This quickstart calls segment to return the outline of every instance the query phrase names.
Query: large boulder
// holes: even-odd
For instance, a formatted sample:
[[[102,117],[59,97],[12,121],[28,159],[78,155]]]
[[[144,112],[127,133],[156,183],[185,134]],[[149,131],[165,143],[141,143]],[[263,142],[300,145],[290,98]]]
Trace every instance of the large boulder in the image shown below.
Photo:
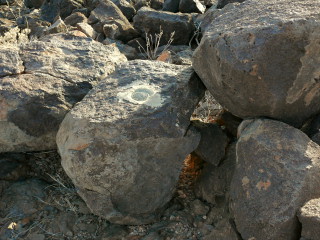
[[[231,208],[233,212],[237,228],[241,235],[245,239],[268,240],[287,240],[298,239],[300,228],[296,214],[300,207],[307,201],[320,196],[320,146],[313,142],[302,132],[284,123],[273,120],[263,119],[258,119],[254,120],[245,120],[239,127],[239,137],[236,148],[236,152],[237,160],[235,172],[232,180],[230,193],[231,199]]]
[[[166,45],[170,39],[173,32],[174,34],[172,44],[175,45],[188,45],[189,41],[193,34],[195,28],[193,22],[191,14],[176,13],[157,11],[147,7],[142,7],[137,13],[133,19],[134,23],[134,27],[141,32],[142,36],[145,37],[145,34],[151,35],[154,41],[156,34],[159,34],[161,28],[163,30],[163,34],[160,40],[160,45]]]
[[[104,80],[68,113],[61,125],[57,137],[58,148],[62,159],[62,166],[79,190],[79,193],[93,213],[105,218],[114,223],[123,224],[145,224],[156,220],[166,204],[171,198],[176,186],[185,157],[197,147],[201,136],[190,127],[190,117],[194,109],[204,93],[204,87],[190,67],[181,66],[151,61],[134,60],[122,65],[111,75]]]
[[[102,78],[114,71],[116,64],[126,61],[125,56],[121,54],[115,46],[105,46],[88,38],[83,38],[66,35],[51,35],[43,41],[34,41],[17,46],[0,46],[0,82],[0,152],[17,151],[36,151],[52,149],[56,149],[55,137],[60,123],[66,114],[76,102],[80,101],[91,88]]]
[[[299,127],[305,120],[320,111],[320,84],[319,79],[320,49],[319,45],[320,31],[320,1],[306,0],[308,1],[292,0],[268,1],[248,0],[239,5],[231,4],[214,14],[214,21],[205,29],[205,33],[200,45],[195,52],[193,59],[193,65],[197,73],[216,100],[233,114],[242,118],[265,116],[277,119]]]

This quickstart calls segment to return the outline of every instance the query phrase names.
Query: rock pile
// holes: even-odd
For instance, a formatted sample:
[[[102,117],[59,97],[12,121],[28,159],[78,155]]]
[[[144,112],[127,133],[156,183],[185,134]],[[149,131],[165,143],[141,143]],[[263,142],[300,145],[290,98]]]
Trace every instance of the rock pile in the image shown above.
[[[205,0],[131,0],[25,0],[24,5],[16,0],[5,4],[0,0],[0,163],[4,166],[0,172],[0,239],[14,239],[17,230],[25,239],[45,239],[52,230],[58,237],[72,239],[75,229],[88,228],[77,224],[77,211],[86,216],[92,213],[108,221],[107,232],[92,230],[84,239],[181,239],[254,240],[319,239],[320,155],[320,2],[313,0]],[[45,232],[28,234],[25,228],[39,217],[40,208],[47,202],[58,202],[47,192],[49,176],[54,179],[68,196],[72,195],[78,207],[66,200],[71,212],[61,207]],[[59,152],[63,169],[73,183],[72,191],[44,165],[39,164],[45,174],[30,174],[36,164],[26,162],[41,153],[35,151]],[[206,88],[220,105],[214,111],[207,106],[208,111],[193,111],[207,100]],[[128,228],[112,224],[131,225],[145,225],[144,235],[129,236]],[[171,234],[166,232],[173,223],[197,229],[197,233],[176,228]],[[18,220],[10,221],[13,214]],[[34,194],[41,203],[32,198]],[[56,210],[49,208],[52,215]]]

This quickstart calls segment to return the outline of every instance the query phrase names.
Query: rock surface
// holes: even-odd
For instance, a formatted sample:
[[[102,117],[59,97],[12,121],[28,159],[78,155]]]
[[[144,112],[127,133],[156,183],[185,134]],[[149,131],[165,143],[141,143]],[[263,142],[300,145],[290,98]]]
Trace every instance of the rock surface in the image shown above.
[[[306,124],[306,126],[303,126],[306,128],[305,131],[308,136],[315,142],[320,145],[320,114],[312,118],[311,121]]]
[[[268,240],[275,239],[298,239],[299,233],[299,225],[296,214],[300,207],[307,201],[320,196],[320,191],[319,187],[320,181],[320,146],[309,139],[307,135],[296,129],[284,123],[272,120],[262,119],[255,120],[246,120],[239,127],[239,137],[236,148],[237,162],[235,172],[231,184],[230,197],[231,195],[231,208],[233,212],[237,228],[241,235],[245,239]]]
[[[190,117],[196,105],[203,95],[204,87],[190,67],[184,67],[157,62],[136,60],[120,66],[117,71],[104,80],[67,114],[57,135],[57,143],[62,159],[62,165],[68,175],[79,189],[79,193],[93,213],[103,217],[114,223],[123,224],[140,224],[149,223],[155,220],[165,205],[171,198],[182,167],[184,158],[197,147],[201,136],[190,128],[189,132]]]
[[[93,25],[93,27],[96,31],[100,33],[105,33],[106,37],[111,38],[108,32],[105,31],[104,28],[105,25],[114,25],[117,30],[117,34],[115,39],[127,42],[128,41],[138,36],[137,33],[128,20],[123,14],[119,8],[110,0],[105,0],[100,2],[97,6],[91,13],[88,19],[88,23]]]
[[[162,10],[165,11],[167,11],[175,13],[179,11],[179,8],[180,0],[165,0],[163,6]]]
[[[196,129],[200,132],[201,136],[201,140],[198,146],[195,150],[194,153],[198,155],[201,159],[217,167],[225,156],[226,148],[229,142],[227,135],[223,132],[221,128],[218,124],[210,123],[203,123],[199,121],[194,121],[193,123]]]
[[[84,4],[84,0],[44,0],[44,1],[41,7],[41,15],[42,19],[52,23],[53,21],[54,23],[55,18],[59,16],[63,19],[64,19],[70,15],[75,9],[82,8]]]
[[[71,35],[51,35],[41,41],[34,41],[14,47],[6,46],[0,47],[0,71],[0,152],[17,151],[34,151],[56,149],[55,136],[59,125],[65,115],[75,103],[81,100],[85,95],[101,78],[109,74],[115,69],[115,65],[127,60],[114,46],[105,46],[90,39],[70,36]]]
[[[232,3],[241,3],[245,1],[246,0],[218,0],[217,7],[218,8],[224,8],[227,4]]]
[[[189,14],[176,13],[164,12],[157,11],[147,7],[142,7],[137,13],[133,20],[134,22],[134,27],[141,32],[143,37],[145,37],[145,33],[151,34],[154,39],[155,34],[159,34],[160,28],[164,31],[160,41],[160,45],[164,45],[168,43],[171,35],[174,32],[173,40],[172,45],[188,45],[194,30],[194,27],[191,15]]]
[[[301,236],[306,239],[311,240],[316,240],[319,238],[320,234],[320,199],[313,199],[309,201],[300,209],[298,216],[300,223],[301,221],[302,227],[302,231]]]
[[[232,179],[235,167],[236,161],[236,145],[237,144],[233,143],[228,146],[227,152],[225,158],[219,166],[215,166],[209,163],[203,165],[203,169],[197,180],[195,184],[195,192],[196,196],[210,203],[215,204],[219,201],[216,200],[219,198],[223,198],[227,199],[229,195],[231,179]]]
[[[179,11],[183,13],[204,13],[206,8],[205,7],[199,0],[180,0],[179,7]]]
[[[206,30],[200,45],[195,52],[193,60],[193,66],[201,79],[217,101],[234,115],[243,118],[264,116],[274,118],[296,126],[300,126],[308,118],[320,111],[320,85],[319,78],[320,50],[319,46],[320,26],[320,1],[304,1],[294,0],[268,1],[248,0],[239,5],[223,8],[215,19]]]
[[[131,2],[130,2],[126,0],[112,0],[112,1],[121,11],[126,18],[130,21],[132,21],[133,18],[136,13],[136,11]]]

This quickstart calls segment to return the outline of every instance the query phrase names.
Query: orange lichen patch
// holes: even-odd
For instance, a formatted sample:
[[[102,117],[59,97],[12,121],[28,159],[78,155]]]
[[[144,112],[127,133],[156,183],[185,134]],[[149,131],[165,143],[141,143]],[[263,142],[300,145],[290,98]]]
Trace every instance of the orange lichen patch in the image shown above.
[[[252,76],[257,76],[258,72],[258,66],[256,63],[254,66],[253,64],[251,71],[248,73]]]
[[[78,151],[82,150],[86,148],[91,144],[89,143],[85,143],[87,144],[81,144],[72,148],[69,148],[69,150],[74,150]]]
[[[267,182],[259,181],[256,186],[259,190],[260,192],[261,188],[263,190],[267,190],[271,185],[271,181],[269,180],[265,181]]]
[[[157,61],[168,62],[170,61],[171,55],[169,51],[166,51],[162,53],[161,54],[157,59]]]

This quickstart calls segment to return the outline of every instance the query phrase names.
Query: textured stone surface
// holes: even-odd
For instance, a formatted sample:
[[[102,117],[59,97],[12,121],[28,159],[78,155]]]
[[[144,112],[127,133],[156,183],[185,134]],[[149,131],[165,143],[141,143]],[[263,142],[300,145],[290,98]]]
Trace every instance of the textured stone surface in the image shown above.
[[[73,26],[76,26],[77,23],[87,23],[87,17],[83,14],[79,12],[74,12],[76,13],[73,13],[69,16],[65,18],[64,23],[65,21],[65,24]]]
[[[233,143],[228,146],[225,158],[219,166],[215,166],[209,163],[205,164],[201,173],[196,182],[195,187],[195,192],[196,196],[210,203],[215,204],[217,203],[217,198],[228,198],[228,193],[230,189],[230,185],[233,174],[235,168],[236,160],[236,153],[235,148],[237,144]]]
[[[237,162],[235,172],[231,184],[230,196],[231,196],[231,206],[235,219],[236,226],[241,235],[245,239],[267,240],[276,239],[298,239],[299,233],[299,225],[296,214],[300,207],[307,201],[320,196],[320,146],[313,142],[302,132],[284,123],[272,120],[262,119],[255,120],[246,120],[239,127],[239,137],[236,148]]]
[[[99,80],[112,72],[117,64],[126,61],[125,56],[120,53],[118,49],[113,46],[105,46],[88,38],[73,37],[68,35],[50,35],[50,38],[39,41],[35,41],[13,47],[7,46],[0,47],[0,71],[0,152],[15,151],[36,151],[56,148],[55,137],[59,125],[65,115],[75,103],[81,100],[84,96]]]
[[[180,0],[179,7],[179,11],[183,13],[204,13],[205,9],[205,6],[198,0]]]
[[[320,1],[304,1],[294,0],[268,1],[248,0],[240,4],[227,6],[221,10],[209,27],[206,28],[205,33],[200,45],[195,52],[193,60],[193,65],[196,71],[216,100],[234,115],[243,118],[263,116],[274,118],[299,127],[305,120],[320,111],[320,84],[319,79],[320,49],[319,45],[320,33]]]
[[[188,45],[194,30],[194,27],[191,15],[187,14],[177,13],[163,12],[154,10],[150,8],[144,7],[139,10],[134,18],[134,27],[141,32],[143,38],[145,37],[145,33],[151,34],[153,38],[160,32],[160,26],[163,31],[163,35],[160,42],[160,45],[165,45],[169,41],[171,33],[175,32],[172,44],[175,45]]]
[[[302,231],[301,236],[309,240],[315,240],[319,239],[320,233],[320,200],[319,198],[317,199],[313,199],[309,201],[299,210],[298,217],[302,225]]]
[[[215,166],[218,166],[225,155],[226,148],[228,144],[229,140],[226,134],[222,131],[221,127],[217,124],[211,123],[204,123],[197,121],[192,122],[201,135],[201,139],[199,144],[197,148],[194,152],[203,160]]]
[[[126,0],[112,0],[113,3],[119,8],[126,18],[130,21],[132,21],[133,18],[136,13],[136,11],[131,2],[130,2]]]
[[[84,0],[44,0],[44,1],[41,7],[41,17],[42,19],[52,23],[55,19],[55,18],[59,16],[63,19],[64,19],[70,15],[75,9],[82,8],[84,4]]]
[[[218,0],[217,7],[218,8],[224,8],[227,4],[232,3],[241,3],[245,1],[246,0]]]
[[[162,10],[165,11],[167,11],[175,13],[179,11],[179,8],[180,0],[165,0],[163,6]]]
[[[184,158],[197,147],[201,136],[190,128],[190,117],[196,105],[203,95],[204,87],[191,68],[151,61],[134,60],[122,65],[111,75],[102,82],[68,113],[61,125],[57,137],[57,142],[62,161],[62,166],[79,190],[79,193],[93,213],[119,224],[142,224],[154,221],[159,215],[164,206],[171,198],[178,180]]]
[[[132,26],[128,20],[123,14],[119,8],[110,0],[105,0],[100,2],[97,6],[91,13],[88,19],[88,23],[92,24],[95,30],[100,33],[105,33],[104,28],[105,25],[115,25],[117,28],[119,33],[116,37],[117,40],[125,41],[125,42],[130,40],[138,36],[138,34]],[[107,35],[107,37],[111,37]]]
[[[14,44],[28,41],[28,35],[30,31],[28,30],[20,30],[13,21],[4,18],[0,18],[0,45],[10,44]]]
[[[44,1],[45,0],[24,0],[24,3],[26,7],[31,8],[40,8],[42,5]]]

